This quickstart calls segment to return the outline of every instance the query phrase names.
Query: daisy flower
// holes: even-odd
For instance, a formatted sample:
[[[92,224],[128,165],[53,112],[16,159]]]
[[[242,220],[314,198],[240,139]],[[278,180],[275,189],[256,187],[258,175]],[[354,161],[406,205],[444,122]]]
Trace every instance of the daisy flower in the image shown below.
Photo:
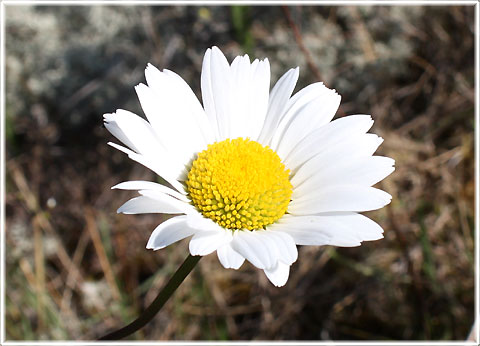
[[[157,226],[148,240],[147,248],[157,250],[190,236],[189,250],[192,255],[204,256],[216,252],[220,263],[226,268],[238,269],[247,260],[262,271],[275,286],[283,286],[288,280],[290,266],[298,259],[297,245],[359,246],[361,242],[381,239],[383,231],[379,224],[358,213],[382,208],[391,201],[391,195],[372,186],[393,172],[394,159],[372,155],[384,139],[367,132],[374,122],[369,115],[354,115],[332,120],[339,106],[341,97],[322,83],[314,83],[292,95],[299,75],[299,68],[287,70],[270,92],[270,68],[268,59],[251,61],[247,55],[236,57],[230,65],[217,46],[205,52],[201,75],[202,106],[189,86],[179,75],[166,69],[161,71],[149,64],[145,71],[147,85],[141,83],[135,88],[142,108],[148,121],[126,110],[104,115],[105,126],[124,146],[108,143],[163,178],[170,186],[147,181],[128,181],[115,185],[114,189],[137,190],[139,195],[121,206],[117,212],[127,214],[158,213],[176,215]]]

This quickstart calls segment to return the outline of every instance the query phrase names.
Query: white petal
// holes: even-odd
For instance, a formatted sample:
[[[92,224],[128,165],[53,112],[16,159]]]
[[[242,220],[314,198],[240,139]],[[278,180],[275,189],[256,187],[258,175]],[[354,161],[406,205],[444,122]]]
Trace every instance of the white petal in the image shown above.
[[[325,212],[352,211],[359,212],[379,209],[391,202],[391,196],[385,192],[372,187],[368,187],[356,185],[336,185],[334,186],[326,186],[317,191],[313,191],[308,195],[292,200],[288,208],[289,213],[297,215],[305,215]]]
[[[323,146],[314,157],[313,157],[300,166],[291,179],[291,182],[294,187],[294,195],[296,190],[303,182],[311,177],[315,177],[320,167],[327,168],[338,164],[340,159],[347,161],[354,160],[371,156],[383,141],[383,139],[373,134],[359,134],[361,135],[351,136],[345,138],[335,145]],[[334,140],[335,136],[330,136],[328,140]]]
[[[186,222],[186,216],[179,216],[168,219],[155,228],[148,241],[146,248],[156,250],[164,248],[169,245],[190,236],[195,233],[195,230],[189,228]]]
[[[383,142],[384,140],[383,138],[371,133],[368,133],[361,136],[362,140],[362,141],[356,144],[355,147],[355,152],[358,152],[362,154],[358,156],[369,156],[373,155],[378,148]]]
[[[108,114],[104,114],[104,124],[108,131],[123,143],[136,152],[139,152],[139,149],[135,146],[133,142],[129,140],[129,139],[116,122],[115,119],[116,114],[114,113],[110,113]]]
[[[143,165],[159,175],[174,187],[178,191],[183,194],[187,194],[186,193],[184,186],[174,178],[172,176],[177,174],[171,171],[169,166],[164,164],[160,164],[157,160],[153,160],[143,155],[135,153],[131,150],[114,143],[110,142],[107,144],[127,154],[129,158]]]
[[[195,209],[194,208],[194,212],[188,213],[187,218],[187,222],[189,226],[190,227],[198,230],[205,231],[215,231],[219,232],[221,231],[225,231],[225,229],[211,219],[205,217],[199,212]]]
[[[169,195],[162,191],[158,190],[139,190],[138,192],[142,195],[160,202],[168,204],[173,208],[179,210],[183,213],[191,213],[197,210],[188,202],[183,201]]]
[[[264,271],[267,277],[276,287],[280,287],[285,285],[288,279],[289,275],[290,265],[285,264],[281,262],[278,262],[276,266],[272,268],[268,269],[264,269]]]
[[[154,132],[149,123],[132,113],[124,110],[117,110],[116,114],[104,114],[105,126],[110,129],[114,129],[113,134],[119,135],[118,139],[128,140],[124,144],[130,145],[132,150],[127,149],[111,143],[108,144],[128,154],[130,158],[140,163],[153,170],[178,189],[178,185],[173,181],[185,167],[168,153],[158,140]],[[121,130],[121,135],[117,132]],[[168,166],[164,163],[168,161]]]
[[[377,156],[372,156],[353,159],[336,160],[332,162],[323,162],[318,165],[315,173],[301,184],[295,186],[294,191],[292,195],[292,199],[300,198],[304,196],[308,199],[308,195],[316,193],[326,186],[331,185],[341,185],[346,184],[371,186],[382,180],[393,172],[395,168],[393,166],[395,162],[392,158]]]
[[[296,224],[294,225],[282,225],[275,228],[288,234],[292,237],[297,245],[330,245],[333,237],[327,232],[322,232],[315,229],[311,225],[311,228],[307,228],[302,224]],[[347,235],[349,241],[351,246],[356,246],[361,245],[357,238],[353,238]]]
[[[110,129],[114,130],[113,135],[118,135],[118,139],[138,153],[145,155],[154,155],[164,151],[164,147],[159,142],[150,124],[135,114],[131,112],[119,109],[116,113],[104,115],[105,126],[110,130]]]
[[[342,213],[328,213],[317,215],[300,216],[286,215],[278,222],[272,226],[272,230],[279,232],[285,232],[292,236],[296,244],[301,245],[324,245],[347,246],[358,246],[363,241],[377,240],[382,238],[383,229],[378,224],[366,217],[360,214],[348,212]]]
[[[221,141],[229,137],[228,131],[229,127],[228,123],[231,101],[231,78],[230,67],[227,60],[221,51],[216,46],[211,49],[207,49],[203,60],[201,78],[201,86],[203,105],[211,126],[215,133],[217,141]]]
[[[230,71],[231,89],[225,91],[231,97],[229,107],[228,129],[224,129],[230,138],[247,137],[250,116],[249,110],[244,109],[249,106],[250,89],[248,89],[250,81],[252,77],[250,60],[247,54],[235,58],[230,67]]]
[[[361,214],[355,213],[326,213],[318,216],[326,218],[330,218],[342,224],[346,227],[352,232],[354,232],[361,241],[372,241],[384,238],[383,237],[383,231],[382,227],[372,220],[365,216]]]
[[[235,269],[239,269],[246,259],[242,256],[231,247],[230,242],[217,249],[217,255],[221,263],[225,268],[230,269],[228,268]]]
[[[203,256],[207,255],[215,251],[227,243],[231,241],[232,237],[231,231],[227,230],[216,230],[214,231],[197,231],[190,241],[189,246],[190,253],[194,256],[198,255]]]
[[[369,115],[355,115],[341,118],[322,126],[311,133],[298,143],[286,157],[279,156],[283,159],[286,166],[295,173],[301,165],[324,150],[330,150],[350,136],[360,135],[369,130],[373,124],[373,121]]]
[[[108,142],[107,145],[109,145],[118,150],[128,155],[133,155],[135,154],[141,156],[132,150],[124,147],[118,144],[112,142]]]
[[[323,220],[316,215],[300,216],[287,214],[275,223],[269,226],[272,231],[279,232],[283,232],[289,234],[294,240],[297,245],[329,245],[333,236],[337,229],[331,227],[330,223],[325,224],[321,222]],[[358,239],[354,238],[354,242],[359,244]]]
[[[211,50],[212,49],[208,48],[205,53],[204,58],[202,64],[201,79],[201,83],[202,103],[208,120],[216,141],[219,137],[218,124],[216,117],[215,103],[214,101],[211,82],[211,73],[210,69],[211,63]]]
[[[274,265],[271,260],[268,253],[268,249],[266,245],[262,241],[257,238],[256,232],[242,231],[236,231],[234,234],[233,240],[231,245],[234,250],[238,252],[255,266],[260,269],[269,268]]]
[[[267,58],[262,61],[256,60],[251,64],[248,55],[236,57],[230,66],[222,52],[217,47],[213,47],[206,52],[202,68],[202,96],[206,113],[212,126],[217,129],[217,140],[220,141],[229,138],[247,137],[256,140],[263,126],[268,107],[270,78],[270,66]]]
[[[243,256],[255,266],[261,269],[270,268],[274,267],[279,260],[285,263],[291,264],[295,261],[298,255],[296,247],[292,238],[286,234],[280,232],[276,233],[271,231],[258,230],[256,231],[235,231],[232,242],[232,248]]]
[[[270,76],[270,67],[268,59],[262,61],[256,60],[251,64],[248,55],[236,58],[232,63],[231,67],[232,81],[230,94],[232,95],[232,103],[230,111],[229,132],[231,138],[246,137],[256,140],[258,137],[263,126],[268,106],[269,98]]]
[[[298,256],[298,252],[294,242],[290,236],[280,232],[276,232],[270,231],[267,227],[267,231],[259,231],[259,236],[265,238],[264,242],[272,245],[271,247],[272,251],[278,251],[275,259],[289,265],[293,263],[297,260]]]
[[[155,190],[164,193],[188,203],[191,201],[184,195],[178,192],[163,185],[154,182],[146,181],[128,181],[117,184],[110,189],[134,190]]]
[[[156,82],[163,85],[161,91],[159,86],[155,89],[148,87],[144,84],[140,84],[135,88],[143,110],[147,117],[151,122],[156,134],[165,149],[171,157],[174,157],[179,166],[177,170],[178,174],[182,172],[185,165],[193,158],[194,154],[205,149],[207,144],[203,139],[202,132],[198,127],[199,125],[192,116],[199,117],[202,115],[194,114],[189,108],[188,102],[182,92],[175,91],[175,85],[177,82],[172,78],[163,73],[162,74],[157,70],[161,76],[163,74],[165,80]],[[152,68],[146,70],[146,74],[153,69]]]
[[[258,142],[264,145],[268,145],[283,116],[285,115],[287,104],[294,89],[299,76],[299,68],[297,67],[286,72],[276,83],[270,94],[268,109],[264,124]]]
[[[185,208],[182,208],[182,206],[176,203],[172,203],[170,200],[160,200],[145,196],[135,197],[136,198],[131,199],[122,205],[117,211],[117,213],[130,214],[160,213],[173,214],[179,214],[184,213]]]
[[[305,137],[312,132],[331,121],[335,114],[340,104],[341,97],[334,90],[326,88],[322,83],[317,83],[306,87],[294,96],[290,102],[290,108],[284,117],[278,128],[272,141],[272,146],[280,157],[286,157],[295,146]]]
[[[148,85],[158,94],[163,95],[163,98],[172,97],[167,100],[176,112],[175,114],[166,114],[162,116],[176,117],[176,123],[181,125],[179,130],[181,130],[181,134],[185,140],[192,141],[191,135],[195,136],[195,139],[204,145],[215,142],[215,138],[204,110],[199,101],[188,84],[179,75],[172,71],[165,69],[161,73],[154,65],[149,64],[145,72]],[[166,125],[162,118],[157,127],[165,128]]]

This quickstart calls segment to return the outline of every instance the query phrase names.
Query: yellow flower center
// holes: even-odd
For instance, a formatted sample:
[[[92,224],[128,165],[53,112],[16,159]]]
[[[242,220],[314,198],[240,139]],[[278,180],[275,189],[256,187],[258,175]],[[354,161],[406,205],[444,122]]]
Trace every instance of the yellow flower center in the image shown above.
[[[273,150],[249,139],[238,138],[233,140],[229,139],[209,145],[207,149],[199,153],[197,159],[193,162],[186,181],[189,195],[195,207],[205,216],[213,220],[223,227],[231,229],[246,229],[251,230],[263,228],[279,219],[286,212],[292,192],[292,186],[289,180],[289,172]]]

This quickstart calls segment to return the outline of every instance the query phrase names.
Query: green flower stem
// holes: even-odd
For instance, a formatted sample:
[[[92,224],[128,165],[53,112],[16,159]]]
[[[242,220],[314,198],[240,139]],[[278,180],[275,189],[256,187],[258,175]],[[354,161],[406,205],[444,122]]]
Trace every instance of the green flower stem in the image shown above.
[[[173,276],[160,292],[156,298],[138,318],[128,325],[118,330],[101,337],[99,340],[118,340],[126,337],[134,333],[151,321],[153,318],[163,306],[166,302],[196,265],[202,256],[195,256],[189,255],[178,269]]]

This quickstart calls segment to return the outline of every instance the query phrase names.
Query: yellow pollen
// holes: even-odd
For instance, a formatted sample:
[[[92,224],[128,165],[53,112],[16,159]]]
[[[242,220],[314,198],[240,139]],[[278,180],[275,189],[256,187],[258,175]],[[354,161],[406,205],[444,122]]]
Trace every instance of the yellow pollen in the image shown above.
[[[209,145],[207,149],[199,153],[197,159],[193,162],[186,181],[188,192],[194,206],[205,216],[213,220],[223,227],[231,229],[246,229],[250,230],[261,229],[279,219],[286,212],[292,193],[292,186],[289,180],[289,170],[287,170],[277,154],[267,146],[263,146],[257,142],[241,138],[231,140],[229,139]]]

